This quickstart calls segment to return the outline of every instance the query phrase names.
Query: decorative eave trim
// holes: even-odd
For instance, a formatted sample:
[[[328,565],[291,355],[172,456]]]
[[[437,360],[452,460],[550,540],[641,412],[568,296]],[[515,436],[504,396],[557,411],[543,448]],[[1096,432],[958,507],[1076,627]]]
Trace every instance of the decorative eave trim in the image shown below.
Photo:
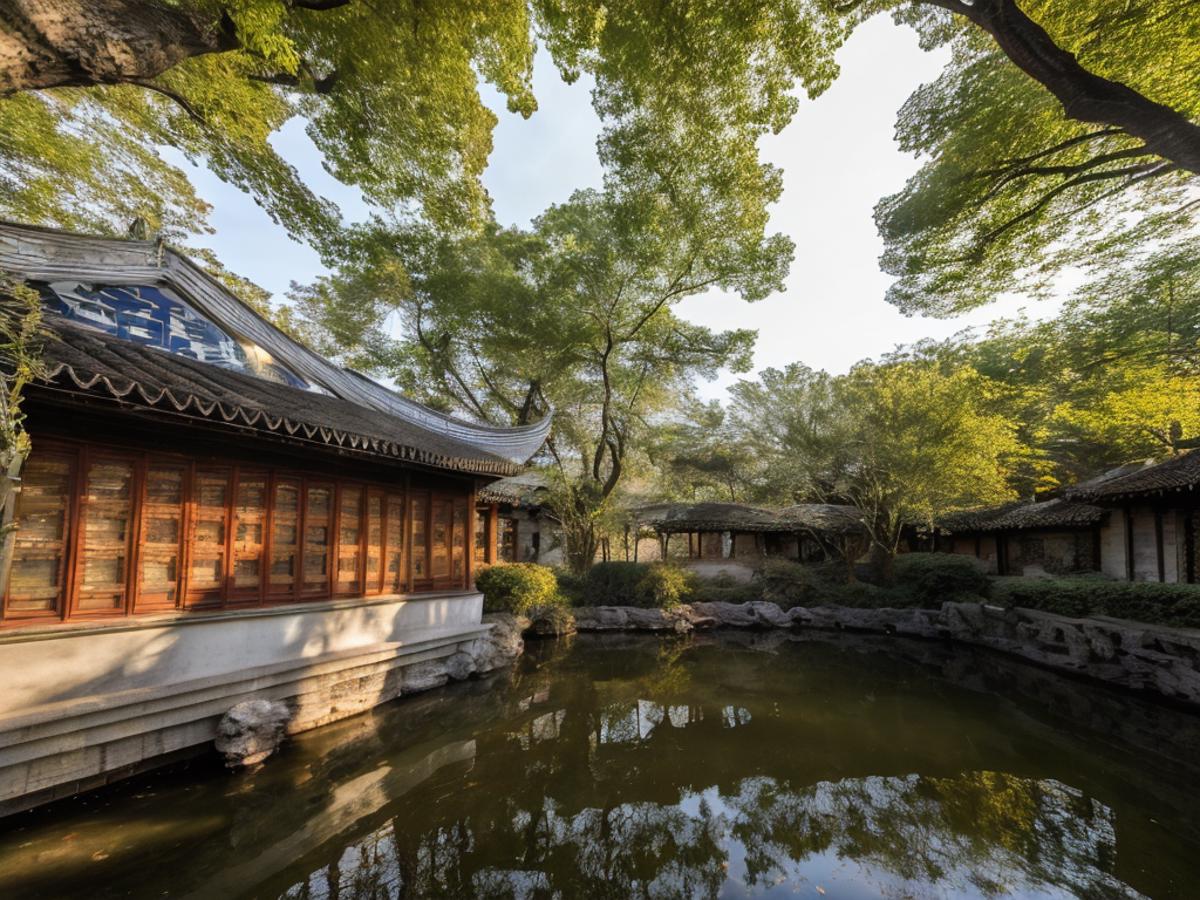
[[[294,420],[284,416],[272,416],[267,411],[202,398],[194,394],[174,391],[168,388],[148,388],[135,380],[115,379],[107,375],[77,372],[70,364],[58,363],[49,369],[43,381],[51,388],[53,382],[65,376],[75,388],[65,388],[68,393],[86,393],[152,408],[167,408],[181,414],[196,415],[208,421],[267,432],[287,438],[297,438],[386,458],[442,469],[482,475],[506,476],[518,473],[522,467],[517,463],[501,459],[489,460],[458,457],[433,452],[410,445],[357,434],[330,427]]]

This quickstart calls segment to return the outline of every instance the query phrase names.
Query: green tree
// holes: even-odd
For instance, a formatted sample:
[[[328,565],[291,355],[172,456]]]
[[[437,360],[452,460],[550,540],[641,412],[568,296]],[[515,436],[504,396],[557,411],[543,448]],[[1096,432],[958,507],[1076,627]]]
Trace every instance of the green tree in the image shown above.
[[[875,545],[889,565],[899,548],[905,526],[931,526],[951,511],[1013,499],[1014,493],[1008,480],[1008,465],[1021,451],[1014,426],[1008,419],[987,409],[988,383],[972,369],[965,367],[945,371],[926,362],[902,360],[881,365],[861,364],[840,382],[837,393],[851,423],[850,459],[832,480],[836,492],[857,507]]]
[[[706,500],[737,502],[745,500],[750,489],[752,452],[731,427],[727,413],[718,401],[703,402],[690,397],[678,411],[652,429],[647,438],[647,454],[653,467],[656,495],[661,498],[678,499],[694,502]]]
[[[553,411],[555,428],[546,449],[557,475],[552,502],[564,526],[567,557],[575,569],[587,567],[596,551],[596,524],[655,413],[673,406],[698,377],[711,376],[721,367],[747,368],[753,332],[714,332],[679,319],[672,309],[682,299],[717,285],[753,301],[779,289],[792,253],[789,241],[763,233],[763,219],[745,219],[738,203],[682,209],[664,202],[659,194],[580,192],[542,214],[528,231],[491,226],[478,234],[448,235],[421,225],[394,232],[370,228],[362,233],[357,265],[293,293],[310,326],[324,337],[323,348],[370,372],[394,378],[404,390],[437,405],[495,424],[525,423]]]
[[[1065,51],[1061,65],[1096,88],[1056,88],[1028,69],[1003,39],[990,40],[974,28],[937,31],[933,19],[917,25],[927,43],[949,42],[954,58],[937,80],[914,93],[901,110],[896,130],[901,147],[928,160],[902,190],[880,202],[875,215],[885,243],[882,267],[896,278],[888,298],[903,309],[948,315],[992,301],[999,292],[1021,290],[1038,296],[1052,285],[1054,276],[1070,265],[1106,266],[1119,245],[1144,247],[1186,233],[1195,226],[1194,189],[1198,172],[1194,151],[1162,146],[1166,134],[1200,136],[1200,89],[1186,73],[1198,62],[1200,20],[1185,7],[1110,0],[1071,5],[1038,0],[1021,5]],[[1127,97],[1126,113],[1146,120],[1140,126],[1102,112],[1122,105]],[[1146,130],[1151,118],[1171,119],[1175,125]],[[976,7],[1016,7],[1013,3],[975,3]]]
[[[741,195],[765,204],[778,192],[778,173],[758,163],[757,138],[786,126],[798,105],[791,91],[797,81],[814,97],[838,74],[833,54],[860,22],[884,12],[916,28],[925,46],[950,44],[955,58],[940,79],[915,93],[900,115],[901,145],[930,160],[903,191],[881,203],[877,215],[886,244],[884,266],[899,278],[890,297],[904,308],[950,312],[976,305],[1015,285],[1034,291],[1071,258],[1070,246],[1115,228],[1142,242],[1189,227],[1197,208],[1187,191],[1200,169],[1200,91],[1192,74],[1200,61],[1200,21],[1189,5],[1120,0],[1068,4],[1039,0],[792,0],[776,3],[748,0],[675,4],[570,0],[469,0],[421,5],[393,0],[93,0],[4,0],[0,5],[0,94],[48,90],[22,105],[45,104],[42,116],[58,126],[38,132],[54,151],[31,173],[27,138],[4,176],[25,186],[14,208],[38,200],[36,187],[57,170],[62,185],[91,184],[91,217],[111,220],[135,199],[118,189],[124,170],[146,169],[165,186],[175,177],[141,148],[170,143],[247,190],[294,233],[327,241],[337,213],[303,186],[266,140],[289,117],[301,115],[332,172],[387,210],[420,208],[438,222],[486,222],[487,197],[479,182],[496,119],[478,99],[479,76],[497,87],[517,113],[533,113],[530,74],[535,45],[540,40],[568,79],[588,72],[595,80],[594,103],[605,125],[599,147],[604,166],[624,183],[680,193],[679,172],[690,171],[693,191],[755,184]],[[198,214],[185,189],[142,193],[147,215],[183,225]],[[113,121],[108,151],[89,151],[77,121]]]
[[[729,414],[731,429],[747,453],[753,487],[751,499],[773,506],[831,498],[835,492],[833,473],[843,470],[847,464],[845,454],[849,445],[848,418],[837,393],[838,379],[823,371],[816,371],[796,362],[781,369],[767,368],[754,379],[739,380],[730,390]]]
[[[945,365],[935,360],[898,356],[879,363],[864,362],[842,377],[797,366],[765,372],[760,382],[742,381],[734,388],[733,415],[747,441],[756,442],[759,469],[768,474],[762,483],[769,502],[813,501],[847,503],[855,506],[889,577],[891,564],[907,527],[933,524],[950,511],[1012,499],[1010,474],[1023,452],[1013,422],[990,406],[996,387],[968,365]]]
[[[1120,255],[1116,269],[1081,287],[1054,319],[1036,323],[1021,319],[998,323],[980,340],[966,339],[927,348],[928,355],[971,365],[998,386],[997,403],[1012,419],[1021,422],[1022,439],[1042,456],[1040,486],[1051,487],[1075,481],[1122,462],[1173,453],[1200,440],[1200,400],[1196,388],[1200,365],[1200,244],[1194,238],[1169,248]]]
[[[41,361],[41,302],[36,291],[27,285],[0,278],[0,592],[5,588],[12,548],[11,538],[16,528],[13,518],[19,481],[17,476],[30,450],[30,440],[24,426],[23,389],[28,383],[44,374],[44,367]]]

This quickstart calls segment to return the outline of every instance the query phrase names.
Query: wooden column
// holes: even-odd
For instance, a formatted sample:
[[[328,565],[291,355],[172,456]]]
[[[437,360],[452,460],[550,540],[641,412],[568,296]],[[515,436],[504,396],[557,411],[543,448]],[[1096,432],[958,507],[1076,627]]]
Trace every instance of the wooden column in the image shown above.
[[[1196,578],[1195,563],[1195,537],[1194,510],[1189,507],[1184,511],[1185,573],[1186,583],[1195,583]]]
[[[1163,512],[1159,507],[1154,510],[1155,522],[1156,559],[1158,580],[1161,584],[1165,581],[1164,525],[1163,520]]]
[[[1126,567],[1126,575],[1127,581],[1134,582],[1135,574],[1133,530],[1133,518],[1131,508],[1126,505],[1123,509],[1123,518],[1125,533]]]
[[[476,500],[476,486],[472,482],[472,489],[469,495],[464,524],[463,549],[464,554],[465,588],[469,590],[474,587],[475,569],[475,525],[477,517]],[[453,544],[451,552],[453,553]]]

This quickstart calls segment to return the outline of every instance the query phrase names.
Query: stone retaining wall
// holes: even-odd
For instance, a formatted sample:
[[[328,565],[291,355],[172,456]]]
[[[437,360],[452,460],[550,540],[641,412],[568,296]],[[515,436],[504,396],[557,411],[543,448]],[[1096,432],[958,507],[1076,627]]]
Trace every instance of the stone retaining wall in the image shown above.
[[[785,611],[774,603],[759,601],[742,604],[700,602],[666,611],[616,607],[595,607],[574,609],[575,628],[582,632],[635,630],[681,634],[708,627],[840,630],[945,639],[990,648],[1066,672],[1083,675],[1123,687],[1153,692],[1172,699],[1200,706],[1200,630],[1172,628],[1104,617],[1078,619],[1025,608],[1006,609],[979,603],[944,603],[940,610],[912,609],[867,609],[836,607],[798,607]]]

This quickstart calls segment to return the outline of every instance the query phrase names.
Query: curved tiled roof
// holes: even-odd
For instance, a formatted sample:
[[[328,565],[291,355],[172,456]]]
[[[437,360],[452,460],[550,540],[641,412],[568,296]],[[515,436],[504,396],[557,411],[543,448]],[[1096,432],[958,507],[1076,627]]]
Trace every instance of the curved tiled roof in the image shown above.
[[[403,419],[338,398],[299,389],[194,360],[96,332],[73,327],[59,318],[48,319],[51,332],[44,347],[45,378],[29,387],[32,394],[91,396],[202,420],[219,427],[247,428],[279,437],[312,442],[386,458],[477,474],[510,475],[521,468],[513,461]]]
[[[995,507],[966,511],[946,517],[940,524],[941,529],[950,533],[988,532],[1090,527],[1101,524],[1107,514],[1106,510],[1096,506],[1057,498],[1041,502],[1017,502]]]
[[[165,284],[180,292],[197,311],[226,330],[253,341],[303,379],[348,402],[409,423],[428,432],[438,432],[459,445],[469,445],[489,456],[499,456],[515,463],[524,463],[542,447],[551,427],[551,416],[527,426],[503,428],[468,422],[419,404],[360,374],[334,364],[275,327],[189,259],[159,241],[129,240],[87,235],[0,221],[0,269],[33,281],[79,280],[107,284]]]
[[[853,507],[828,504],[801,504],[776,510],[734,503],[705,502],[694,504],[674,503],[660,504],[644,508],[639,517],[643,523],[661,532],[705,531],[776,532],[819,531],[841,533],[859,530],[861,526],[858,513]]]
[[[1190,451],[1160,462],[1127,466],[1101,477],[1075,486],[1066,493],[1072,499],[1104,502],[1194,489],[1200,481],[1200,451]]]
[[[530,471],[498,480],[480,488],[476,499],[486,503],[503,503],[518,506],[539,506],[544,502],[549,483],[545,475],[538,471]]]
[[[794,527],[817,531],[847,533],[859,531],[863,528],[861,512],[853,506],[833,504],[799,504],[779,510],[778,516],[779,520]]]

